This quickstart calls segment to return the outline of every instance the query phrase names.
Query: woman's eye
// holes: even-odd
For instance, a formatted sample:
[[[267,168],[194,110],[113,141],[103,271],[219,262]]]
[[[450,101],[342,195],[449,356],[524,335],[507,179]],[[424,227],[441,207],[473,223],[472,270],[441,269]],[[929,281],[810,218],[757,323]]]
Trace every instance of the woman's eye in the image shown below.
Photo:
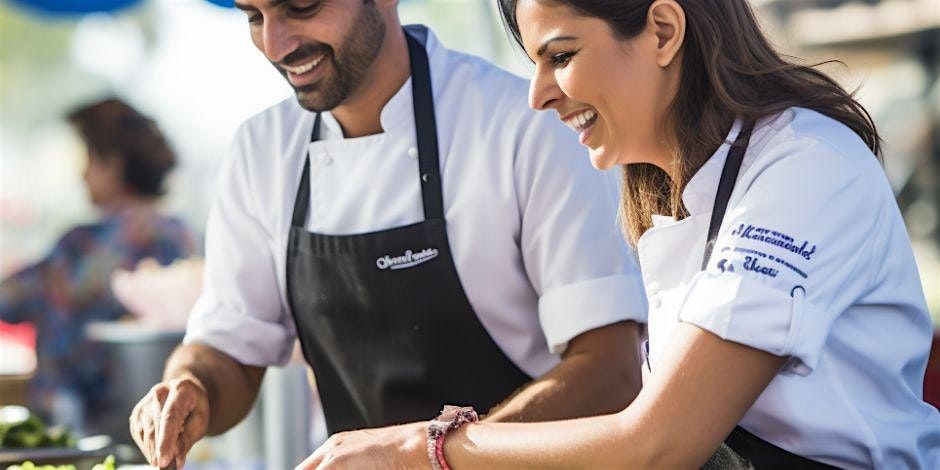
[[[550,60],[553,65],[557,67],[563,67],[569,63],[571,59],[575,54],[575,52],[563,52],[551,56]]]
[[[249,24],[258,24],[260,23],[262,19],[262,15],[259,13],[255,13],[253,14],[249,14],[247,18]]]

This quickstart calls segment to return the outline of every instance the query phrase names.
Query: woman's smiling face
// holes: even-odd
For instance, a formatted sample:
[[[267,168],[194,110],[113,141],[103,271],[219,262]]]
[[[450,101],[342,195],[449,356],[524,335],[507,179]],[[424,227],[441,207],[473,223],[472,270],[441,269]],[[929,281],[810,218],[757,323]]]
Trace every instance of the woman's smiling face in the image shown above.
[[[607,169],[617,164],[634,163],[662,163],[664,149],[663,120],[676,88],[678,74],[661,65],[660,38],[651,14],[649,25],[638,35],[628,40],[621,39],[603,19],[583,16],[569,7],[547,0],[519,0],[516,10],[516,18],[525,51],[535,65],[529,96],[530,106],[539,110],[554,109],[565,123],[579,134],[581,143],[589,148],[592,164],[599,169]]]

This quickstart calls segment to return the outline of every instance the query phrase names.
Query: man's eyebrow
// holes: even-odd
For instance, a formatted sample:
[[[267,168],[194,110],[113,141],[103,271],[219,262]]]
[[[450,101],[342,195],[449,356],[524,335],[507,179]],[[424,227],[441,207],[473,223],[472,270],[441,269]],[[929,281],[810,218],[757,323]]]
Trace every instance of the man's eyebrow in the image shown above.
[[[245,11],[257,11],[257,8],[253,7],[254,6],[239,4],[238,2],[234,2],[234,6],[239,9]],[[269,6],[273,8],[281,4],[285,3],[290,0],[269,0]]]
[[[554,37],[549,39],[542,44],[537,51],[536,56],[542,56],[545,52],[549,44],[553,42],[560,41],[570,41],[578,38],[571,36],[560,36]]]

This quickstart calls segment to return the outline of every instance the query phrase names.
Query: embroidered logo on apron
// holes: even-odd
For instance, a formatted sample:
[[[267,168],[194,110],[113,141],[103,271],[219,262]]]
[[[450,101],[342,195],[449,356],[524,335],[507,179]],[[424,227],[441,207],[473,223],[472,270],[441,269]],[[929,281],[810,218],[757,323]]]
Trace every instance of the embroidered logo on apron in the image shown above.
[[[417,252],[408,249],[403,255],[393,257],[389,255],[382,256],[376,259],[376,265],[378,269],[383,270],[387,269],[392,270],[403,269],[413,267],[419,265],[437,257],[440,251],[435,248],[427,248]]]

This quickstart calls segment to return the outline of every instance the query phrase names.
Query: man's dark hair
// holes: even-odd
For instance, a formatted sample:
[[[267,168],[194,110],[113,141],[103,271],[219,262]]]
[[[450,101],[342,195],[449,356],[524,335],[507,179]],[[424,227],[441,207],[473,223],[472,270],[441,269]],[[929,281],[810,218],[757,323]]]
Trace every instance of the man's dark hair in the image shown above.
[[[101,101],[82,106],[72,111],[67,115],[68,119],[75,127],[88,147],[90,158],[118,158],[124,166],[123,180],[128,189],[140,196],[149,197],[157,197],[163,194],[162,184],[166,175],[176,164],[176,155],[155,122],[126,103],[116,98],[108,98]]]

